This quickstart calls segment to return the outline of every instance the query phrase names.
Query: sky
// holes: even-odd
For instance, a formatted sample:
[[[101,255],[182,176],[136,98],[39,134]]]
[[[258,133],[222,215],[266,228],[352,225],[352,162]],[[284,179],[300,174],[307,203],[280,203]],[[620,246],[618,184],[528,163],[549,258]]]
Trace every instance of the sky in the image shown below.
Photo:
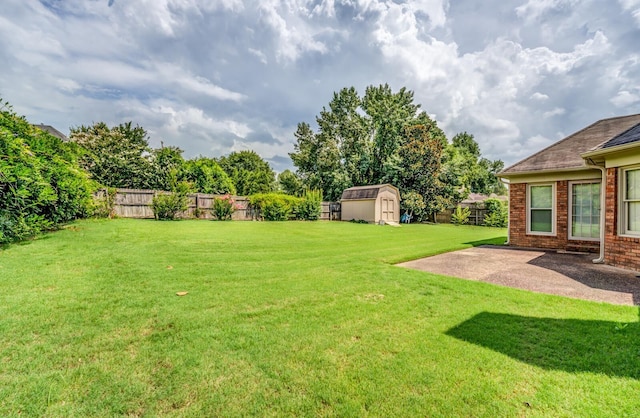
[[[255,150],[277,171],[294,168],[288,154],[294,150],[296,126],[303,121],[315,126],[315,118],[341,88],[354,86],[362,95],[367,86],[388,83],[394,92],[404,87],[414,92],[414,101],[436,121],[450,139],[459,132],[472,133],[486,158],[503,160],[507,166],[603,118],[640,113],[640,0],[260,0],[2,0],[0,11],[0,97],[31,122],[51,125],[67,135],[70,128],[102,121],[111,126],[130,121],[148,131],[150,146],[173,145],[182,148],[187,159],[197,156],[220,157],[234,151]]]

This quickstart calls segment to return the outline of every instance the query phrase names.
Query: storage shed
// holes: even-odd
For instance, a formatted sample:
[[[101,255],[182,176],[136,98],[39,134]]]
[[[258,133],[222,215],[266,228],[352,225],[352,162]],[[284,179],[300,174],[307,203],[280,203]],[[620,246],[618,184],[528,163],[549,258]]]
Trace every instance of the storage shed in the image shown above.
[[[349,188],[343,191],[341,199],[341,218],[343,221],[358,220],[363,220],[370,222],[377,223],[381,221],[399,223],[400,219],[400,194],[398,188],[388,184],[382,184],[380,185],[361,186]]]

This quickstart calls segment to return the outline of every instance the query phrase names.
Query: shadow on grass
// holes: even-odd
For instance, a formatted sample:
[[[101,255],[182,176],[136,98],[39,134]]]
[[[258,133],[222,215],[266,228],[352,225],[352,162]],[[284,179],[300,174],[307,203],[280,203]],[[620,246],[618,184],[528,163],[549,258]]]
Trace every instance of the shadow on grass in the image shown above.
[[[506,237],[504,236],[498,236],[500,237],[496,237],[482,240],[467,242],[463,243],[466,245],[471,245],[472,247],[476,247],[486,245],[503,246],[506,241]]]
[[[541,318],[486,312],[482,312],[446,332],[446,335],[493,350],[520,361],[549,370],[560,370],[573,373],[578,372],[600,373],[610,376],[640,379],[640,323],[621,324],[612,322],[569,319]]]

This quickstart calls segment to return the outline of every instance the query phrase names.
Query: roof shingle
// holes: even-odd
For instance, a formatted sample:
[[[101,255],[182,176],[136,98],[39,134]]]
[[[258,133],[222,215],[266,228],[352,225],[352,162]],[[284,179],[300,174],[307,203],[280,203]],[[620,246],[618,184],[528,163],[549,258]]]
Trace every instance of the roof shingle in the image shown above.
[[[584,162],[580,154],[599,148],[614,138],[640,123],[640,114],[603,119],[561,140],[500,172],[499,175],[508,175],[541,171],[568,170],[584,167]]]

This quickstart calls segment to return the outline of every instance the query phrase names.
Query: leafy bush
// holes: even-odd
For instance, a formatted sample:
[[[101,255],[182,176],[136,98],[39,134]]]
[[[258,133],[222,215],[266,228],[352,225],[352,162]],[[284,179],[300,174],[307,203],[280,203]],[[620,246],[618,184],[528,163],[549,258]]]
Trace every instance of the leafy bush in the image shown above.
[[[506,227],[508,222],[508,203],[494,198],[489,198],[484,201],[485,209],[488,211],[484,218],[484,225],[491,227]]]
[[[321,214],[322,208],[321,204],[322,202],[322,194],[321,190],[307,190],[304,195],[297,207],[296,215],[298,219],[303,220],[315,221],[319,219]]]
[[[299,207],[302,199],[297,197],[278,193],[261,193],[259,194],[255,194],[248,197],[249,203],[251,207],[256,212],[256,217],[269,221],[276,221],[287,220],[297,213]]]
[[[451,220],[453,224],[458,225],[463,225],[468,223],[469,221],[470,213],[471,213],[469,208],[467,207],[462,208],[459,204],[452,215],[452,219]]]
[[[188,195],[189,191],[188,183],[182,182],[175,187],[173,192],[168,192],[157,194],[152,201],[151,207],[157,220],[174,220],[180,212],[186,211],[188,207],[189,199]]]
[[[91,216],[98,218],[111,218],[115,217],[115,201],[117,189],[113,188],[108,188],[104,189],[101,189],[94,193],[93,199],[90,210]]]
[[[220,220],[231,220],[232,215],[236,208],[235,203],[232,197],[228,194],[221,197],[214,198],[213,205],[213,215],[215,219]]]
[[[422,195],[414,191],[410,191],[402,194],[401,206],[405,209],[405,215],[404,219],[408,222],[410,222],[414,215],[420,217],[423,213],[426,207],[425,201]]]
[[[13,113],[11,106],[0,99],[0,243],[17,241],[57,227],[58,225],[87,215],[90,209],[92,185],[86,172],[81,169],[78,162],[80,152],[74,144],[67,143],[33,126],[24,118]]]

